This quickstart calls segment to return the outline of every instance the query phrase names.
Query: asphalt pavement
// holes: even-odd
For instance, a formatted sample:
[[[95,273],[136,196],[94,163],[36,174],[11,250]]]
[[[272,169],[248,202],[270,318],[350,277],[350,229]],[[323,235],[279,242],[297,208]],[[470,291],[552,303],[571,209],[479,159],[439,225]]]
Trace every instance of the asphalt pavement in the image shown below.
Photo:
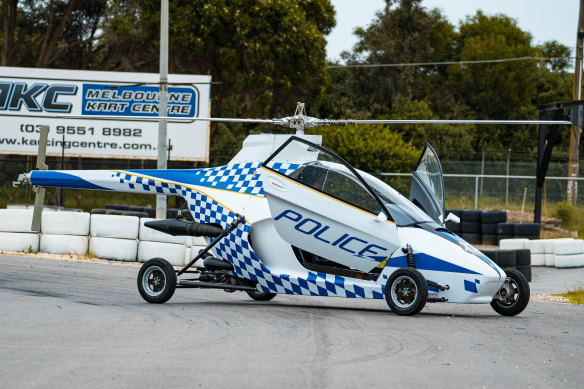
[[[385,301],[277,295],[271,302],[254,302],[244,292],[226,293],[220,290],[180,289],[168,303],[161,305],[147,304],[139,296],[136,285],[137,267],[0,255],[0,388],[52,388],[215,387],[219,388],[330,387],[340,388],[391,387],[444,387],[515,388],[584,387],[584,306],[533,301],[520,316],[501,317],[487,305],[429,304],[415,317],[401,317],[390,312]],[[584,282],[584,269],[561,270],[534,268],[533,292],[559,292],[571,282]]]

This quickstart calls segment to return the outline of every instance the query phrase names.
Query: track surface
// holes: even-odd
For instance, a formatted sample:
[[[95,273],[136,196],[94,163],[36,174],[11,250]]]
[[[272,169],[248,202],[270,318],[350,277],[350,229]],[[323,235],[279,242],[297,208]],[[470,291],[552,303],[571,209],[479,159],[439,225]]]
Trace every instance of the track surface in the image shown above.
[[[140,267],[63,261],[0,255],[0,388],[159,387],[277,387],[437,387],[584,387],[584,306],[532,301],[520,317],[508,318],[499,316],[487,305],[430,304],[416,317],[400,317],[388,311],[385,301],[291,296],[278,296],[269,303],[254,302],[243,293],[227,293],[215,290],[178,290],[170,301],[163,305],[150,305],[141,300],[136,287],[136,276]]]

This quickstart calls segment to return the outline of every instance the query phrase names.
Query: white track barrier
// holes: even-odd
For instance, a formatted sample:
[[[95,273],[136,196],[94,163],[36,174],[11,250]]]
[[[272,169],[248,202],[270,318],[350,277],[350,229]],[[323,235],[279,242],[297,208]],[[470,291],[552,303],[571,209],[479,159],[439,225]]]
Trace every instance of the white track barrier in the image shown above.
[[[502,239],[500,242],[500,249],[509,250],[513,250],[522,249],[526,248],[525,245],[529,240],[528,239],[520,238],[515,238],[511,239]]]
[[[12,251],[35,252],[39,251],[39,234],[35,233],[26,233],[4,232],[0,232],[0,250]]]
[[[94,255],[99,258],[126,261],[136,261],[138,241],[135,239],[122,239],[98,237],[91,237],[89,244],[89,253]],[[106,216],[112,216],[111,214]]]
[[[139,230],[139,218],[135,216],[107,215],[91,214],[90,233],[91,237],[117,238],[128,239],[137,239]]]
[[[140,241],[138,245],[138,262],[145,262],[152,258],[159,257],[165,259],[175,266],[181,266],[185,264],[185,252],[187,249],[184,244],[167,243],[146,241]]]
[[[21,209],[0,209],[0,231],[7,232],[17,232],[30,233],[31,229],[33,210]]]
[[[555,268],[566,268],[579,267],[584,266],[584,254],[573,254],[569,255],[555,255]]]
[[[68,254],[87,255],[89,240],[88,236],[65,235],[57,234],[43,234],[40,235],[40,251],[42,252],[60,254]]]
[[[554,249],[554,253],[557,255],[565,255],[580,254],[584,252],[584,241],[580,240],[560,240],[555,242]]]
[[[41,231],[43,234],[64,235],[82,235],[86,236],[89,235],[90,217],[90,213],[72,212],[43,212],[41,227]]]
[[[545,240],[541,240],[535,239],[537,240],[529,240],[525,242],[525,249],[529,249],[532,255],[535,254],[545,254],[546,242]],[[532,266],[533,264],[533,259],[532,261]]]
[[[173,236],[153,229],[145,226],[144,223],[149,221],[158,220],[153,218],[140,218],[139,238],[141,241],[145,241],[158,242],[178,244],[183,245],[187,244],[187,240],[191,241],[191,237],[183,236]]]
[[[555,254],[546,253],[545,255],[544,253],[545,259],[545,266],[552,267],[556,266],[555,265]]]
[[[545,266],[546,260],[545,255],[547,254],[539,253],[537,254],[531,254],[531,266]]]

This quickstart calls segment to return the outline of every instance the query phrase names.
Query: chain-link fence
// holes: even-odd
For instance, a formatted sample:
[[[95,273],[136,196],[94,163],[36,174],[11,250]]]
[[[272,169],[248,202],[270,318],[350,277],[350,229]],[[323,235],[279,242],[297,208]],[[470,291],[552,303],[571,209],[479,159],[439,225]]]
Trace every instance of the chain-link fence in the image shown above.
[[[509,220],[513,222],[533,222],[534,218],[536,176],[519,176],[467,174],[445,174],[444,178],[446,209],[500,209],[507,210]],[[542,216],[542,228],[548,232],[542,235],[553,237],[573,236],[584,231],[584,178],[570,179],[566,177],[556,177],[552,176],[546,178],[543,193]],[[401,173],[378,173],[377,176],[407,196],[409,192],[411,181],[411,174]],[[577,192],[576,207],[567,203],[567,189],[569,181],[576,182],[579,188]]]

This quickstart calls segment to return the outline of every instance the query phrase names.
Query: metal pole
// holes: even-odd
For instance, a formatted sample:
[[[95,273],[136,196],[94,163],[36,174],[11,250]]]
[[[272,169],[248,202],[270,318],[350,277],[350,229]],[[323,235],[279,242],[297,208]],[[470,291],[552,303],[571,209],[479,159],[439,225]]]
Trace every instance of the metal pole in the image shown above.
[[[62,140],[62,145],[61,164],[61,170],[65,169],[64,163],[65,153],[65,135],[63,135]],[[62,208],[64,205],[64,188],[60,188],[59,191],[59,204]]]
[[[167,117],[167,112],[168,62],[168,21],[169,5],[168,0],[161,0],[160,40],[160,71],[159,116]],[[159,119],[158,148],[157,169],[167,170],[167,155],[166,151],[167,127],[167,123],[166,119]],[[157,195],[156,200],[156,218],[161,219],[166,219],[166,206],[167,200],[166,195]]]
[[[581,100],[582,80],[582,70],[584,50],[584,0],[580,0],[580,4],[578,24],[575,67],[573,93],[573,100]],[[569,156],[569,166],[568,177],[577,177],[578,175],[579,148],[580,136],[582,131],[582,127],[576,126],[572,126],[572,129],[570,137]],[[573,205],[576,205],[577,191],[577,182],[570,180],[567,186],[568,202]]]
[[[484,176],[484,170],[485,158],[485,154],[483,150],[482,154],[481,171],[481,176]],[[483,193],[483,177],[481,177],[480,188],[480,194],[482,197]]]
[[[474,208],[475,210],[478,209],[478,194],[479,180],[479,176],[475,176],[475,206]]]
[[[505,209],[508,210],[508,200],[509,188],[509,184],[510,164],[510,159],[511,149],[509,149],[508,152],[507,162],[506,175],[506,202]]]

